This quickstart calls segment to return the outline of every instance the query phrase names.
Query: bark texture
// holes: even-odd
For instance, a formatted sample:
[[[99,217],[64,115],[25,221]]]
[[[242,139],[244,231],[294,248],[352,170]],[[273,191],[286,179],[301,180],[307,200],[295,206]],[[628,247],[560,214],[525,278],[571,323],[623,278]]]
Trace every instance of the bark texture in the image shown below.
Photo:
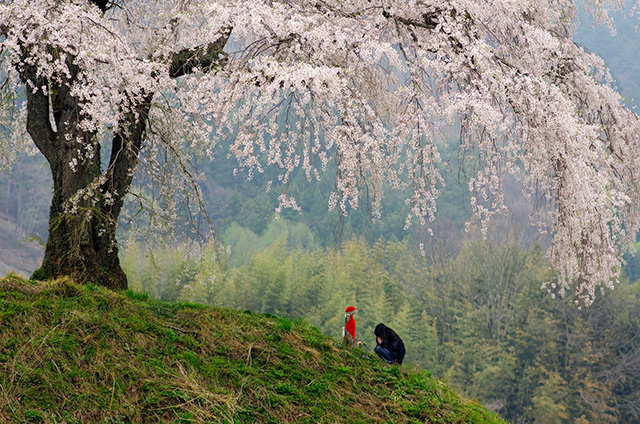
[[[70,94],[69,86],[64,84],[53,86],[47,81],[39,81],[33,69],[22,77],[39,85],[52,87],[48,96],[41,91],[33,93],[28,90],[28,102],[27,131],[49,163],[53,179],[53,195],[49,220],[49,235],[41,268],[34,273],[34,278],[51,278],[67,275],[82,283],[93,283],[115,289],[127,288],[127,279],[120,265],[116,237],[117,220],[132,179],[132,171],[136,166],[145,128],[146,116],[149,109],[152,95],[148,95],[136,108],[136,113],[126,114],[121,125],[122,130],[113,137],[111,157],[106,169],[102,170],[100,146],[95,133],[79,130],[78,122],[83,118],[78,100]]]

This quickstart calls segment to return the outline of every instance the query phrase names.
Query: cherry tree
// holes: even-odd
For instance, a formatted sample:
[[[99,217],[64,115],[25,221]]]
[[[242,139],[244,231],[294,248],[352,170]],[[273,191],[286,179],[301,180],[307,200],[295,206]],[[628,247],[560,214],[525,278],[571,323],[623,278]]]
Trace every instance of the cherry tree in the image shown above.
[[[602,61],[571,41],[577,10],[572,1],[441,0],[4,0],[0,6],[1,60],[0,160],[5,167],[33,142],[50,164],[54,187],[45,257],[39,275],[51,277],[65,275],[115,288],[126,288],[126,278],[119,265],[116,237],[117,222],[136,169],[162,181],[165,217],[176,218],[176,188],[184,187],[192,202],[202,203],[195,162],[214,155],[217,143],[230,143],[231,156],[249,176],[270,166],[280,170],[275,185],[283,187],[279,207],[299,208],[285,188],[294,172],[302,172],[310,181],[319,179],[331,160],[336,164],[335,186],[327,205],[345,213],[367,195],[374,218],[380,218],[383,187],[408,190],[410,211],[405,223],[426,225],[435,218],[437,197],[443,184],[438,143],[451,128],[460,128],[459,154],[465,167],[474,171],[469,181],[473,211],[486,233],[488,220],[495,214],[507,212],[501,186],[507,173],[521,177],[526,194],[537,206],[531,223],[554,234],[548,256],[559,276],[548,288],[561,293],[573,289],[588,305],[598,288],[613,287],[620,275],[621,253],[632,246],[639,224],[640,123],[637,115],[625,108]],[[606,9],[623,6],[620,1],[591,0],[585,3],[599,21],[607,22]],[[166,174],[157,157],[169,157],[174,173]]]

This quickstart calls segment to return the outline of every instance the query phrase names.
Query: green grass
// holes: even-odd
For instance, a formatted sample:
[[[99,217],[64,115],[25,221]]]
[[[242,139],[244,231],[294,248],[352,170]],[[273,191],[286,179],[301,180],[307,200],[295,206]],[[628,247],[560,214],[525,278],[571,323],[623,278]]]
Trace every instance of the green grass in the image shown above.
[[[7,423],[401,423],[504,423],[475,401],[464,399],[425,371],[387,365],[369,353],[357,348],[343,348],[304,321],[191,304],[172,304],[151,300],[145,295],[130,291],[114,292],[95,286],[81,286],[66,280],[34,283],[9,275],[0,281],[0,422]]]

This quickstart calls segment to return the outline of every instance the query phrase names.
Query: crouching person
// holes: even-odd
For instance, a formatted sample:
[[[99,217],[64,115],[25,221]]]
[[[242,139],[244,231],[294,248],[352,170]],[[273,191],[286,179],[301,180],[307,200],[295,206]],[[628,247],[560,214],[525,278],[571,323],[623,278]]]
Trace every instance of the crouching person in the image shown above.
[[[374,332],[377,339],[377,344],[374,349],[374,351],[377,355],[388,363],[396,365],[402,364],[405,354],[405,347],[403,342],[399,336],[392,329],[381,323],[376,326]]]

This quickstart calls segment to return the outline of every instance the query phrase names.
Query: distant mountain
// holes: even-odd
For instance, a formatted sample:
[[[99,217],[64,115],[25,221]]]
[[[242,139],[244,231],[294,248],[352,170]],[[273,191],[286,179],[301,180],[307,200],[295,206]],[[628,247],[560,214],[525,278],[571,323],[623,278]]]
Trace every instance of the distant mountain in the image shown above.
[[[19,232],[17,226],[12,222],[0,217],[0,277],[11,271],[27,278],[39,265],[43,256],[43,248],[37,243],[33,242],[29,243],[21,239],[17,236]]]
[[[37,155],[23,158],[21,162],[16,164],[10,173],[0,173],[0,277],[10,271],[14,271],[24,276],[29,276],[39,265],[43,256],[43,245],[47,238],[48,218],[48,213],[52,195],[52,184],[50,172],[45,160],[41,155]]]

